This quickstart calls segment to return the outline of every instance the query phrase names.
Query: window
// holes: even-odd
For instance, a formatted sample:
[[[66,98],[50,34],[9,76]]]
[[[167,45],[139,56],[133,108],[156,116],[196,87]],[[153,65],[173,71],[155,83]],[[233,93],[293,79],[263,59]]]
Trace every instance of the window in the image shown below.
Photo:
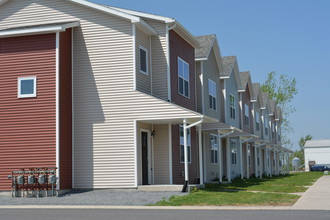
[[[256,112],[256,130],[259,131],[260,129],[260,116],[259,112]]]
[[[265,135],[268,135],[268,129],[269,127],[268,118],[266,115],[264,123],[265,131]]]
[[[213,134],[210,134],[210,138],[211,154],[211,163],[216,164],[218,163],[218,144],[217,135]]]
[[[274,140],[275,136],[275,127],[274,123],[271,123],[272,133],[272,137]]]
[[[139,48],[139,52],[140,66],[140,72],[145,74],[148,75],[148,53],[147,49],[143,48],[145,47],[140,46]]]
[[[249,113],[249,107],[246,103],[244,106],[244,122],[245,126],[249,126],[250,124],[250,120],[249,115],[250,111]]]
[[[179,94],[183,95],[184,96],[189,97],[189,91],[190,93],[189,84],[189,64],[180,58],[178,58],[178,80],[179,86],[178,84],[179,90]]]
[[[230,118],[234,119],[236,118],[235,107],[235,96],[231,95],[230,96]]]
[[[180,162],[183,163],[184,163],[184,136],[183,127],[181,124],[179,128],[180,138]],[[187,143],[188,159],[188,163],[191,163],[191,140],[190,129],[187,129]]]
[[[209,105],[211,109],[216,110],[216,83],[213,81],[209,79],[208,81],[209,95]]]
[[[250,167],[251,163],[251,148],[249,143],[248,145],[248,164]]]
[[[237,164],[237,149],[236,140],[232,140],[230,141],[231,145],[231,158],[232,164]]]
[[[18,80],[18,98],[23,98],[36,97],[36,83],[37,79],[36,76],[31,76],[33,77],[19,77]]]

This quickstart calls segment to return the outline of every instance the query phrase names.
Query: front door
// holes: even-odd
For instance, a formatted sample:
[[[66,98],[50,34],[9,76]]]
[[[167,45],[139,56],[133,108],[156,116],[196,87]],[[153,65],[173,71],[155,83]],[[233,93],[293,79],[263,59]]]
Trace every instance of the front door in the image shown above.
[[[141,133],[141,138],[142,156],[142,184],[144,185],[148,185],[149,183],[149,171],[148,173],[149,167],[148,149],[148,133],[143,131]]]

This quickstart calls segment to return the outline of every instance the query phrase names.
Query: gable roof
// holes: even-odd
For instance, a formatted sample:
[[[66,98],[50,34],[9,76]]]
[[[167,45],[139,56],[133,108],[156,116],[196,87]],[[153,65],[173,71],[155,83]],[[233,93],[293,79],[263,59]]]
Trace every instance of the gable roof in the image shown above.
[[[198,42],[192,34],[182,25],[176,20],[174,18],[162,16],[154,14],[127,9],[125,9],[117,7],[109,6],[105,6],[111,9],[126,13],[132,15],[159,21],[173,26],[170,28],[174,30],[195,48],[199,47],[199,43]]]
[[[251,76],[249,71],[244,71],[246,72],[241,72],[239,73],[242,89],[238,92],[245,92],[246,90],[246,88],[248,88],[250,93],[250,100],[253,96],[252,82],[251,77]]]
[[[276,101],[270,99],[269,102],[270,109],[269,114],[272,115],[276,115]]]
[[[268,93],[261,91],[261,108],[263,109],[268,108],[269,110],[269,98]]]
[[[208,60],[209,56],[211,54],[212,48],[216,59],[218,69],[220,73],[220,75],[223,71],[222,59],[221,55],[220,50],[217,39],[215,34],[210,35],[200,36],[195,37],[197,41],[198,41],[200,46],[199,47],[195,49],[195,60],[197,61]]]
[[[305,144],[304,148],[322,147],[330,147],[330,140],[308,140]]]
[[[278,121],[282,122],[283,121],[282,114],[282,109],[278,106],[276,106],[276,111],[275,120]]]
[[[257,102],[257,101],[259,97],[259,101],[260,100],[259,96],[260,97],[261,90],[260,83],[252,83],[253,96],[251,96],[251,101],[253,102]]]
[[[81,6],[104,12],[123,19],[131,21],[132,23],[136,25],[143,31],[150,35],[155,35],[157,34],[156,30],[144,21],[140,17],[136,16],[120,11],[98,4],[89,1],[83,0],[65,0],[65,1],[80,5]],[[11,0],[0,0],[0,6],[5,3]]]
[[[224,56],[223,58],[222,56],[222,60],[224,71],[225,72],[221,75],[224,77],[227,77],[228,78],[232,72],[235,64],[236,62],[236,56]]]

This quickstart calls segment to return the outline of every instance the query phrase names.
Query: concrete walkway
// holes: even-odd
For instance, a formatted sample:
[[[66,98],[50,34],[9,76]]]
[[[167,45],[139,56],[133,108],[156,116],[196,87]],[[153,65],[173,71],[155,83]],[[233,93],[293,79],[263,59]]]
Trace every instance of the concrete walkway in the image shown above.
[[[307,210],[330,210],[330,175],[324,175],[315,182],[292,207],[292,209]]]

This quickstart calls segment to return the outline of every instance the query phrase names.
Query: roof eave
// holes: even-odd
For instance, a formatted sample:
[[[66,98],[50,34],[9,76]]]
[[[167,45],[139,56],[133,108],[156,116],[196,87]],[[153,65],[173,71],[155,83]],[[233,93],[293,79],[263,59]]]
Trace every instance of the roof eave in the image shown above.
[[[197,48],[201,45],[199,43],[191,33],[182,25],[177,21],[176,20],[169,22],[165,22],[167,23],[170,24],[175,24],[175,27],[172,29],[174,30],[183,38],[195,48]]]

